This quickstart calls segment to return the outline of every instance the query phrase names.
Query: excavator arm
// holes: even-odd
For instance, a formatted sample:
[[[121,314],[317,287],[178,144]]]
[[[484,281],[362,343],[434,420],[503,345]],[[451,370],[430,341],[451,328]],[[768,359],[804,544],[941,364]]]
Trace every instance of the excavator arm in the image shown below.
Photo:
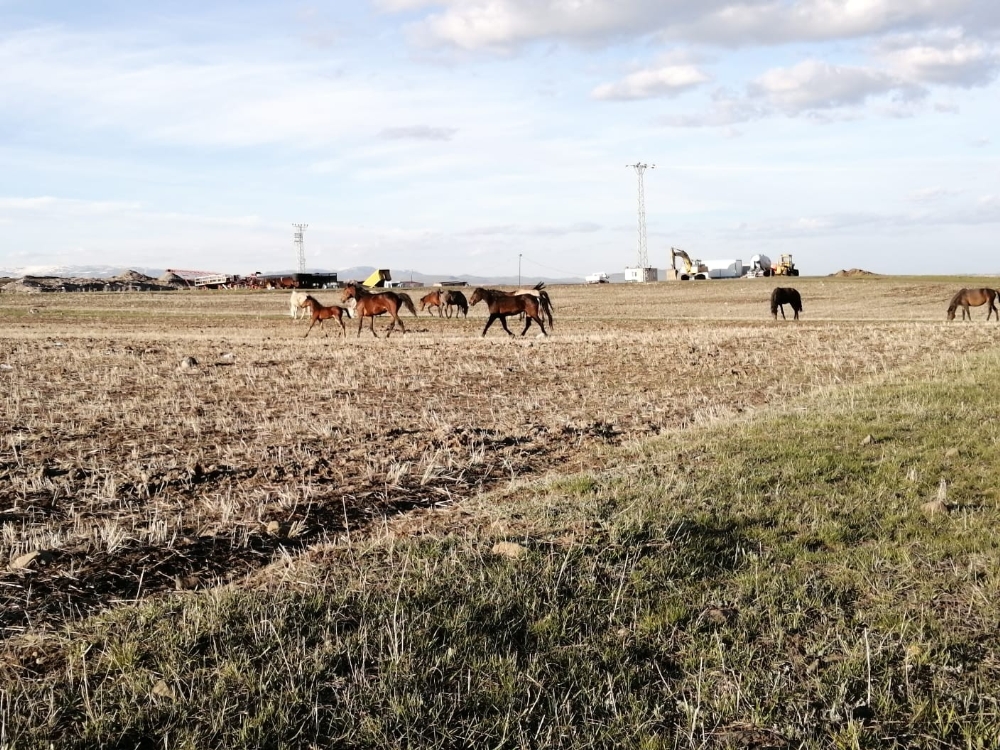
[[[689,255],[683,250],[671,247],[671,266],[676,269],[676,260],[678,257],[682,259],[687,274],[692,274],[693,265]]]

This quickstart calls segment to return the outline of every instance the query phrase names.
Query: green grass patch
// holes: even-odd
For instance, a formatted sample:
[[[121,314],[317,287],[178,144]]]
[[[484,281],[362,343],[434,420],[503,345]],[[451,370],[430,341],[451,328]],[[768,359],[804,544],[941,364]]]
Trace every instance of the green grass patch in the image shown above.
[[[52,635],[9,644],[0,674],[0,745],[14,747],[473,747],[929,747],[995,747],[1000,745],[1000,660],[997,647],[1000,431],[993,413],[1000,396],[996,354],[966,358],[947,371],[830,393],[743,422],[689,431],[646,444],[610,468],[478,501],[466,534],[377,539],[333,547],[289,577],[301,583],[254,590],[227,588],[122,607]],[[525,555],[510,559],[489,552],[501,540],[523,544]],[[923,504],[943,500],[933,515]]]

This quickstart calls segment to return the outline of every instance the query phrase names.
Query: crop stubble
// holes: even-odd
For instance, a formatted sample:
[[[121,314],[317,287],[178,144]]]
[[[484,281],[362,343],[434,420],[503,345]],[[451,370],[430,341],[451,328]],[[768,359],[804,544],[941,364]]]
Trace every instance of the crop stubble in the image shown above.
[[[464,321],[405,317],[409,335],[375,340],[366,332],[343,341],[331,325],[328,335],[301,339],[307,325],[288,320],[285,294],[235,293],[47,295],[43,298],[5,295],[0,301],[4,401],[0,417],[0,558],[6,562],[38,549],[46,553],[29,568],[0,573],[0,628],[8,635],[153,594],[235,580],[281,555],[347,532],[358,535],[392,514],[448,504],[514,480],[599,466],[609,446],[726,417],[814,389],[859,381],[901,367],[933,367],[945,357],[993,345],[998,330],[978,320],[970,325],[939,323],[950,285],[904,281],[828,282],[802,279],[807,319],[797,324],[770,321],[766,301],[771,286],[760,281],[644,287],[555,287],[556,327],[551,339],[480,338],[483,310]],[[885,298],[888,321],[878,321],[874,298]],[[198,367],[182,371],[177,364],[188,355],[199,359]]]

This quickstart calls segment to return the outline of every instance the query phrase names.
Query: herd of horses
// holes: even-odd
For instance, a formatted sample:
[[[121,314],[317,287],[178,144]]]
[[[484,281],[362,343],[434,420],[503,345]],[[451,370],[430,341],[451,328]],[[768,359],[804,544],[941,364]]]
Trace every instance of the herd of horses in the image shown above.
[[[497,320],[510,336],[515,336],[506,323],[509,316],[522,315],[526,321],[521,336],[525,335],[534,321],[544,335],[548,335],[544,322],[553,327],[553,307],[548,293],[541,282],[534,287],[510,292],[476,287],[468,301],[462,292],[455,290],[434,290],[420,299],[420,310],[431,314],[436,306],[439,317],[467,316],[469,308],[483,301],[490,314],[481,335],[485,335]],[[309,310],[311,323],[305,335],[309,335],[314,326],[334,317],[342,328],[342,334],[346,337],[345,318],[358,318],[358,336],[360,336],[366,317],[370,322],[370,331],[377,337],[374,327],[375,317],[386,314],[392,319],[386,333],[387,339],[397,326],[405,333],[405,326],[398,313],[404,309],[417,316],[418,312],[411,297],[404,292],[386,290],[374,291],[351,281],[343,289],[341,300],[343,304],[326,306],[305,292],[293,291],[290,303],[291,316],[295,318],[300,310]],[[970,308],[988,304],[987,321],[995,314],[1000,323],[1000,315],[996,303],[1000,291],[989,288],[962,288],[954,295],[947,310],[947,320],[954,321],[957,309],[962,308],[962,320],[971,319]],[[777,287],[772,290],[770,301],[771,314],[776,321],[778,313],[786,320],[784,305],[790,305],[796,321],[803,310],[801,295],[795,288]]]
[[[453,310],[457,320],[459,313],[467,317],[469,307],[484,301],[489,312],[489,318],[482,332],[483,337],[495,321],[499,320],[503,328],[510,336],[514,335],[507,326],[506,319],[513,315],[524,315],[526,322],[521,335],[525,335],[534,321],[544,335],[548,335],[544,322],[547,318],[550,329],[553,324],[553,307],[543,282],[530,289],[521,289],[511,292],[480,288],[475,289],[469,301],[462,292],[451,290],[436,290],[420,299],[420,311],[437,307],[439,318],[445,314],[450,318]],[[311,316],[311,323],[305,334],[306,338],[317,323],[321,325],[327,320],[336,318],[346,338],[345,317],[359,319],[358,336],[360,336],[366,317],[370,322],[370,330],[375,337],[374,321],[377,316],[387,314],[392,319],[386,331],[387,339],[398,325],[403,334],[406,328],[398,313],[404,309],[417,316],[417,309],[408,293],[387,290],[374,291],[352,281],[344,287],[341,298],[342,304],[324,305],[311,295],[299,291],[293,292],[290,303],[292,318],[297,317],[298,310],[307,309]]]

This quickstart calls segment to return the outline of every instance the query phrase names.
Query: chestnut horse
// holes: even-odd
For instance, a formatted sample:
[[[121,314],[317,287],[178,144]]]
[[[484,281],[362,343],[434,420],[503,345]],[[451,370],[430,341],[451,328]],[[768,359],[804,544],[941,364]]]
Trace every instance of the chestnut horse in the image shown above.
[[[770,302],[771,312],[775,320],[777,319],[777,314],[779,307],[784,321],[786,319],[783,307],[784,304],[789,304],[794,312],[794,320],[799,320],[799,314],[803,309],[800,293],[794,288],[777,287],[772,291]]]
[[[358,337],[360,335],[365,317],[371,318],[371,332],[377,337],[374,327],[374,320],[375,316],[388,313],[393,319],[387,329],[387,339],[397,324],[405,335],[405,327],[398,315],[399,308],[404,307],[416,316],[417,312],[410,297],[404,293],[399,294],[389,291],[375,293],[371,292],[361,285],[355,282],[351,282],[345,286],[342,296],[343,303],[352,298],[356,300],[355,313],[359,320]]]
[[[544,309],[540,300],[532,295],[514,295],[498,290],[475,288],[469,303],[473,307],[480,301],[485,301],[490,314],[482,333],[484,337],[495,320],[499,319],[503,328],[510,336],[514,335],[507,326],[506,318],[512,315],[517,315],[522,313],[526,314],[526,323],[521,335],[525,335],[533,320],[538,324],[543,335],[548,335],[539,312]]]
[[[988,303],[989,307],[987,315],[987,322],[993,314],[997,315],[998,322],[1000,322],[1000,314],[995,303],[999,291],[988,288],[969,289],[964,288],[958,291],[952,299],[947,310],[947,320],[954,320],[956,310],[960,305],[962,309],[962,319],[971,318],[970,306],[980,306]]]
[[[420,311],[423,311],[427,307],[429,314],[433,314],[430,309],[437,306],[439,317],[442,317],[443,313],[442,290],[435,290],[424,296],[420,300]]]
[[[307,308],[310,310],[312,318],[311,324],[304,337],[307,337],[315,324],[319,322],[321,326],[325,320],[332,318],[336,318],[341,325],[344,337],[346,337],[346,327],[342,318],[346,314],[350,316],[349,310],[345,307],[337,305],[331,306],[324,306],[316,299],[310,295],[306,295],[304,300],[300,303],[300,307]],[[323,335],[327,335],[325,331]]]

